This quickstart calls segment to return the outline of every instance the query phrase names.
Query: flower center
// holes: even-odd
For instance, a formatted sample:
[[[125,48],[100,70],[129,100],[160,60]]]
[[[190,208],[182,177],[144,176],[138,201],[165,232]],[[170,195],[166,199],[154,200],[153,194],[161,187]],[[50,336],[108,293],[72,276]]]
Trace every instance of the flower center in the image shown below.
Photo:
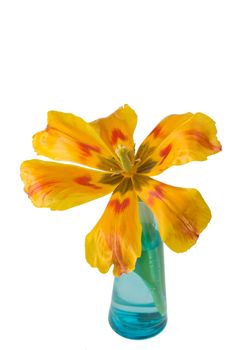
[[[132,151],[127,147],[122,145],[118,145],[115,151],[121,163],[122,168],[126,173],[130,173],[131,169],[133,168],[134,162],[134,156],[133,151]]]

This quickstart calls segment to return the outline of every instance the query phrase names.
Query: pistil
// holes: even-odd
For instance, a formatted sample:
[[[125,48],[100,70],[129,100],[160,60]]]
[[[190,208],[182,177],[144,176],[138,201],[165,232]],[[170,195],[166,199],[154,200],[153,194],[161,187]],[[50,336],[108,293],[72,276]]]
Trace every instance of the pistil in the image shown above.
[[[122,145],[118,145],[118,146],[115,151],[119,158],[123,169],[126,172],[130,172],[133,166],[132,153],[128,148],[128,147]]]

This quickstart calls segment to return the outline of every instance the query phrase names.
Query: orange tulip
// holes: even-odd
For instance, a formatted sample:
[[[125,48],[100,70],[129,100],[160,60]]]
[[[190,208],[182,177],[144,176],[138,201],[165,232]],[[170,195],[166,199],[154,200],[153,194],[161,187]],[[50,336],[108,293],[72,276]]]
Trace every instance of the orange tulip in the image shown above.
[[[119,276],[134,270],[137,258],[141,256],[141,228],[138,211],[138,196],[151,209],[157,220],[161,238],[174,252],[181,252],[185,251],[195,244],[200,234],[207,225],[211,218],[211,212],[198,190],[173,187],[152,179],[150,176],[157,175],[173,165],[179,165],[194,161],[206,160],[208,156],[221,151],[221,145],[216,137],[216,129],[214,121],[209,117],[201,113],[194,114],[190,113],[169,116],[162,120],[145,139],[135,154],[134,147],[133,134],[137,121],[136,113],[127,105],[125,105],[107,117],[88,123],[82,119],[71,114],[52,111],[48,113],[48,125],[46,129],[33,136],[33,146],[38,155],[42,155],[58,161],[67,161],[81,164],[87,167],[37,160],[29,160],[22,163],[21,168],[21,177],[25,185],[25,190],[35,206],[49,208],[53,210],[64,210],[103,196],[113,191],[111,198],[100,220],[86,238],[86,258],[90,265],[97,268],[105,274],[113,263],[114,275]],[[90,168],[96,168],[103,171],[97,171]]]

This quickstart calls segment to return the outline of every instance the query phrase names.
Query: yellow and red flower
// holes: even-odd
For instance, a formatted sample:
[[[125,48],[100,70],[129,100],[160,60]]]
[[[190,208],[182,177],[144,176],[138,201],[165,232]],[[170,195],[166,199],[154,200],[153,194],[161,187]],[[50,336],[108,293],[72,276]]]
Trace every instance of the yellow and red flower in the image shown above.
[[[202,161],[221,150],[221,145],[217,139],[215,123],[211,118],[201,113],[194,114],[190,113],[169,116],[162,120],[145,139],[135,154],[133,136],[137,121],[137,115],[128,105],[124,105],[109,116],[89,123],[71,114],[52,111],[48,112],[48,125],[46,129],[34,135],[33,140],[33,146],[38,155],[42,155],[58,161],[67,161],[84,165],[86,167],[38,160],[29,160],[22,163],[21,168],[21,177],[25,185],[25,190],[35,206],[49,208],[53,210],[64,210],[92,200],[114,191],[100,220],[86,238],[86,258],[90,265],[97,268],[105,274],[113,263],[114,267],[113,274],[117,276],[134,270],[136,261],[141,254],[141,228],[138,211],[138,196],[151,209],[157,220],[162,240],[175,252],[184,252],[195,244],[200,234],[207,225],[211,218],[211,212],[198,190],[172,187],[149,177],[159,174],[173,165],[179,165],[194,161]],[[96,172],[93,168],[101,170]]]

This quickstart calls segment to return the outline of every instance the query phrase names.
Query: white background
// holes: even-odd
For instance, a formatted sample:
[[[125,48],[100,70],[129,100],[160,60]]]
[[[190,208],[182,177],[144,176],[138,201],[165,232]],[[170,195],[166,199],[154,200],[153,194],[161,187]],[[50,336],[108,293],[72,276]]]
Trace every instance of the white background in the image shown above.
[[[1,150],[0,289],[0,350],[39,350],[140,349],[233,349],[232,330],[232,254],[233,246],[232,217],[232,165],[233,67],[232,35],[233,27],[231,1],[166,1],[109,0],[61,1],[20,1],[2,0],[0,4],[0,86]],[[137,111],[139,120],[135,138],[137,146],[159,121],[168,114],[202,111],[216,120],[223,151],[206,161],[173,168],[160,175],[159,179],[174,185],[199,189],[211,208],[213,219],[193,249],[183,254],[176,254],[165,247],[167,292],[169,319],[166,329],[157,337],[142,341],[132,341],[120,337],[113,332],[107,322],[113,279],[112,274],[102,275],[86,263],[84,255],[84,239],[104,210],[108,197],[62,212],[55,212],[45,209],[36,209],[27,198],[19,177],[19,167],[22,160],[36,158],[31,145],[31,136],[46,126],[46,114],[49,109],[71,112],[90,120],[108,115],[126,102]]]

